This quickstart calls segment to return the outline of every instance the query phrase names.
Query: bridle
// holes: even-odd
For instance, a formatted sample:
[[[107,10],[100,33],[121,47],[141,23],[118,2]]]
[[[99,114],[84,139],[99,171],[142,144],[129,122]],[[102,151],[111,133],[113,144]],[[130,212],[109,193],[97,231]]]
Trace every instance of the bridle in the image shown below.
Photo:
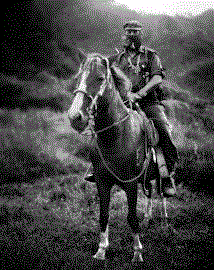
[[[90,130],[95,138],[96,136],[97,138],[97,134],[109,129],[113,127],[114,126],[118,125],[126,120],[130,115],[130,113],[127,114],[124,118],[101,130],[99,130],[95,132],[94,127],[94,119],[97,114],[97,101],[99,97],[102,97],[106,88],[106,86],[109,86],[111,90],[112,86],[112,85],[110,82],[110,71],[107,67],[107,79],[106,77],[100,87],[100,89],[97,93],[94,98],[90,95],[87,93],[86,88],[84,84],[80,83],[79,87],[73,92],[74,94],[78,92],[82,92],[85,95],[92,100],[90,105],[86,110],[88,114],[89,122],[88,122]]]
[[[94,98],[90,95],[87,93],[85,84],[83,84],[81,80],[79,87],[72,93],[74,93],[81,92],[92,100],[91,104],[86,110],[89,116],[89,127],[92,134],[92,140],[94,140],[97,138],[97,134],[107,130],[123,122],[129,118],[130,116],[130,112],[122,119],[103,129],[95,132],[94,127],[95,123],[94,122],[94,107],[95,109],[95,114],[97,114],[97,99],[103,95],[107,85],[108,85],[111,89],[112,85],[110,82],[110,70],[107,66],[107,79],[106,77],[101,85],[100,89],[97,93]],[[151,155],[151,151],[146,152],[146,157],[144,161],[142,170],[141,170],[140,174],[133,178],[126,181],[125,181],[127,183],[133,182],[143,175],[144,171],[147,170]],[[119,181],[124,183],[125,182],[123,180],[118,177],[109,167],[106,163],[104,159],[101,151],[96,141],[96,146],[98,150],[98,152],[103,163],[109,172]],[[84,178],[85,178],[91,166],[91,164],[85,173]],[[147,149],[147,140],[145,140],[145,149]],[[132,110],[132,108],[131,101],[129,100],[130,105]],[[145,182],[146,174],[145,172],[144,178],[144,182]],[[89,136],[91,135],[87,135],[85,136]]]

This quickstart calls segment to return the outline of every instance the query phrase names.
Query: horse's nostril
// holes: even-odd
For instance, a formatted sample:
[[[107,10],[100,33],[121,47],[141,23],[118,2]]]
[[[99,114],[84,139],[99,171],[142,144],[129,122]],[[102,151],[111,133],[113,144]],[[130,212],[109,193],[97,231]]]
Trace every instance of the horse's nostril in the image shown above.
[[[71,118],[69,116],[70,123],[72,128],[80,133],[84,130],[87,124],[86,120],[85,122],[82,115],[80,114],[78,114],[78,115]]]
[[[68,117],[71,123],[75,122],[79,120],[80,122],[81,118],[81,114],[79,113],[75,115],[70,116],[72,115],[68,115]]]
[[[81,117],[82,119],[81,114],[80,114],[74,118],[74,122],[79,121],[81,121]]]

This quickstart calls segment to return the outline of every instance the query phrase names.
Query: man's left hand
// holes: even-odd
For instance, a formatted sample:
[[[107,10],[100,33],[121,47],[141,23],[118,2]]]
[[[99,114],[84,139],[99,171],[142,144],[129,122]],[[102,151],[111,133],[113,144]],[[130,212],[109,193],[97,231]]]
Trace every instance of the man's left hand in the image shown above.
[[[134,102],[138,99],[139,99],[143,98],[136,93],[131,93],[131,92],[127,94],[128,98],[133,102]]]

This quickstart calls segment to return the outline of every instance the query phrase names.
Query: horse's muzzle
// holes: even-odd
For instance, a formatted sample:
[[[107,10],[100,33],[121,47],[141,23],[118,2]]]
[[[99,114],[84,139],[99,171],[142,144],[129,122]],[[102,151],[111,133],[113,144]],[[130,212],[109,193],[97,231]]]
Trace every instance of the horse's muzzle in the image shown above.
[[[87,127],[88,122],[86,122],[82,121],[82,117],[80,113],[78,116],[74,118],[68,117],[72,128],[80,133]]]

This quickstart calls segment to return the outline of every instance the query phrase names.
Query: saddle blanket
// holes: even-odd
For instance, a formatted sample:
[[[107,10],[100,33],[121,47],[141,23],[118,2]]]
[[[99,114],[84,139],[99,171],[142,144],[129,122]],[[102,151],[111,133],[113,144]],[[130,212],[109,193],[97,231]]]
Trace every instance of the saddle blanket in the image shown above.
[[[148,119],[148,117],[146,115],[143,111],[138,112],[134,110],[131,112],[136,115],[136,116],[139,120],[141,124],[142,129],[146,131],[148,142],[147,146],[148,145],[149,145],[153,147],[156,146],[159,140],[158,132],[157,131],[152,120]]]

